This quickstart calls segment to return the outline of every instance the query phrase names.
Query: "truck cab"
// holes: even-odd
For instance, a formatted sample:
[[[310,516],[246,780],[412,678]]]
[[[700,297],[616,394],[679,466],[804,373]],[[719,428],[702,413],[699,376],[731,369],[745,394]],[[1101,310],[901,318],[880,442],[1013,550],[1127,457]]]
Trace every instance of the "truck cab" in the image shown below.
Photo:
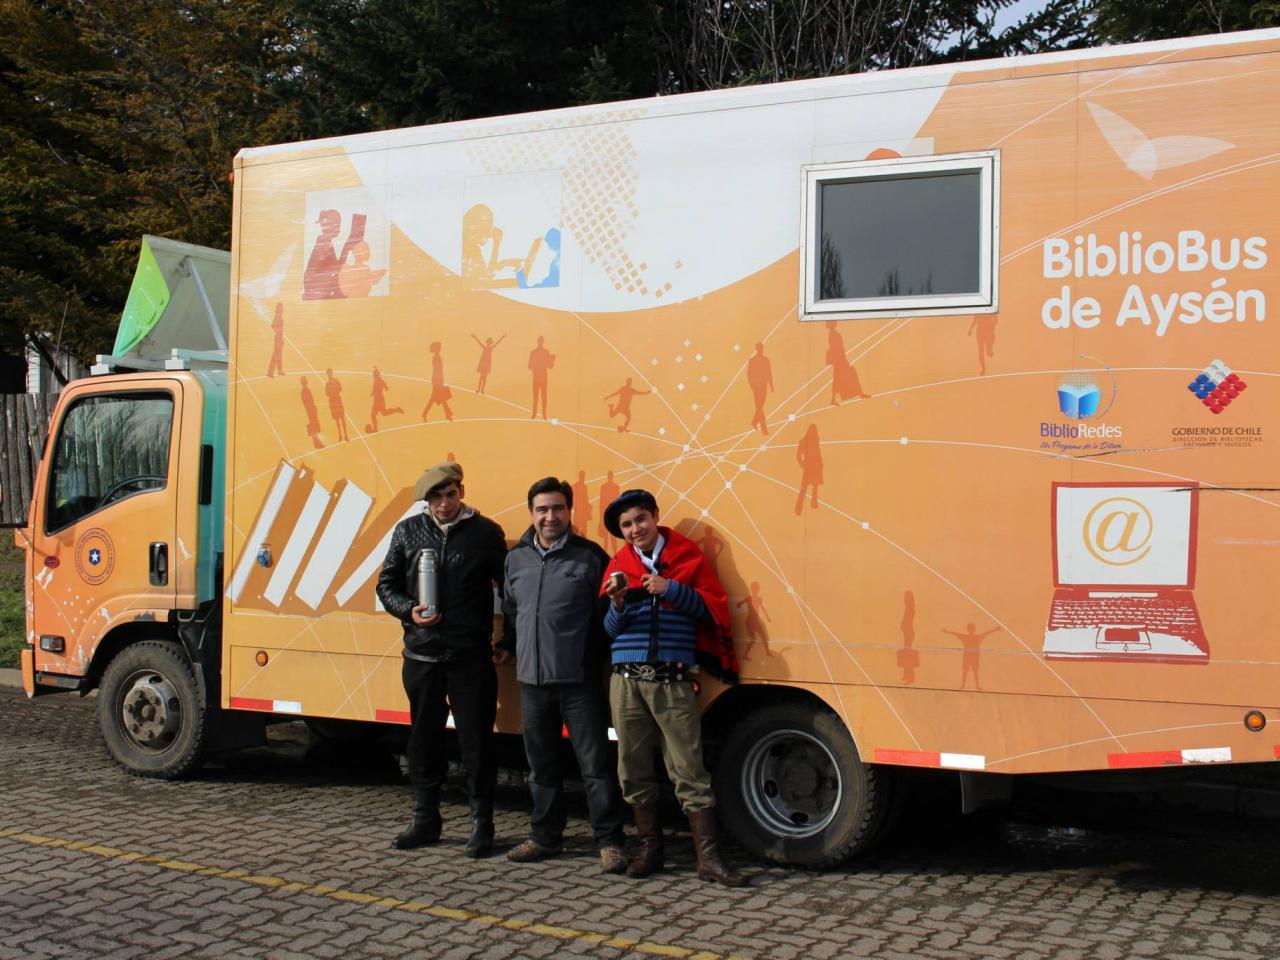
[[[217,649],[223,530],[223,450],[225,445],[227,253],[147,236],[112,356],[100,356],[91,376],[70,385],[59,398],[36,475],[27,527],[17,532],[17,543],[26,548],[28,645],[21,655],[24,686],[29,697],[52,690],[99,691],[99,719],[112,756],[133,772],[176,777],[196,763],[207,741],[207,713],[217,699]]]

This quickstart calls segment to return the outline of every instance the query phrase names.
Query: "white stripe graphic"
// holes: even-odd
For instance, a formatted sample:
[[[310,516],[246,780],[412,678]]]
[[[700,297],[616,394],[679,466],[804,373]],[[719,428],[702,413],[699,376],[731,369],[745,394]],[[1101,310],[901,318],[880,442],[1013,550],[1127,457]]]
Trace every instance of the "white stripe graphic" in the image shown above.
[[[300,566],[307,549],[311,543],[330,499],[329,493],[318,482],[314,482],[302,511],[276,564],[275,569],[263,596],[273,605],[279,607]]]
[[[285,496],[287,489],[297,472],[291,465],[282,461],[277,470],[276,475],[257,522],[242,548],[242,553],[234,575],[229,586],[228,593],[233,602],[237,602],[254,564],[259,547],[273,523]]]
[[[1227,747],[1215,748],[1185,749],[1181,752],[1182,763],[1214,763],[1231,762],[1232,758],[1231,748]]]
[[[295,590],[295,595],[314,609],[320,604],[358,532],[360,525],[372,504],[372,498],[349,481],[345,486],[333,510],[312,556]]]
[[[949,767],[980,770],[985,768],[985,757],[981,755],[971,755],[945,752],[940,754],[940,766]]]
[[[394,523],[373,550],[336,592],[335,596],[339,605],[345,605],[362,585],[379,569],[385,558],[394,530]],[[397,521],[397,523],[421,512],[423,505],[423,501],[415,501]]]

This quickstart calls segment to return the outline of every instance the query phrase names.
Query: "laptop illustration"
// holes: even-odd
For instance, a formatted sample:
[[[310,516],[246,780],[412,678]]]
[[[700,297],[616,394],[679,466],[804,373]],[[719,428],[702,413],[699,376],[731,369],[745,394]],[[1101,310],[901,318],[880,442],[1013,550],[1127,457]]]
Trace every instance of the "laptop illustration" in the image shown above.
[[[1198,511],[1198,487],[1194,484],[1120,483],[1061,483],[1052,484],[1052,536],[1055,591],[1046,626],[1043,654],[1047,659],[1119,662],[1208,663],[1209,647],[1193,597]]]

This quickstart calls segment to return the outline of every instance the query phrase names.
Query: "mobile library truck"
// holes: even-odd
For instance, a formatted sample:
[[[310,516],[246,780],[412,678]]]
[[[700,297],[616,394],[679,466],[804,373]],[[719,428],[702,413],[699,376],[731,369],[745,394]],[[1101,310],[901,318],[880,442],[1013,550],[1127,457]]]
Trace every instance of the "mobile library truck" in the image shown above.
[[[958,770],[969,787],[995,775],[1275,760],[1280,753],[1280,590],[1280,352],[1275,328],[1280,180],[1280,30],[744,88],[243,150],[235,162],[233,250],[228,258],[148,239],[114,355],[61,395],[29,519],[27,689],[96,688],[109,751],[132,772],[174,777],[269,715],[406,723],[398,624],[379,608],[373,587],[395,522],[417,510],[410,488],[424,466],[451,458],[464,465],[467,499],[515,538],[526,528],[526,487],[549,473],[573,483],[576,528],[613,550],[602,508],[624,488],[654,491],[665,520],[698,542],[730,592],[742,681],[699,681],[723,820],[751,852],[781,862],[828,865],[868,847],[896,810],[903,766]],[[499,729],[520,729],[513,675],[504,668]]]

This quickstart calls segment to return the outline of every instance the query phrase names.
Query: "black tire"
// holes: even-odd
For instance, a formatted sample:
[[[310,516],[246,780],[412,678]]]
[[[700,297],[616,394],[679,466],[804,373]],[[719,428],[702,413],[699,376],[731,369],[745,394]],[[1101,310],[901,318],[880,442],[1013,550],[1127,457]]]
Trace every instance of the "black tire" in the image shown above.
[[[897,811],[895,781],[886,771],[862,763],[853,740],[838,717],[821,705],[792,700],[758,708],[740,720],[725,739],[713,776],[720,817],[725,826],[752,855],[780,864],[810,868],[832,867],[866,850],[886,833]]]
[[[107,666],[98,691],[98,720],[108,752],[118,765],[135,776],[174,780],[194,770],[203,759],[208,733],[208,712],[202,700],[192,666],[179,643],[148,639],[123,648]]]

